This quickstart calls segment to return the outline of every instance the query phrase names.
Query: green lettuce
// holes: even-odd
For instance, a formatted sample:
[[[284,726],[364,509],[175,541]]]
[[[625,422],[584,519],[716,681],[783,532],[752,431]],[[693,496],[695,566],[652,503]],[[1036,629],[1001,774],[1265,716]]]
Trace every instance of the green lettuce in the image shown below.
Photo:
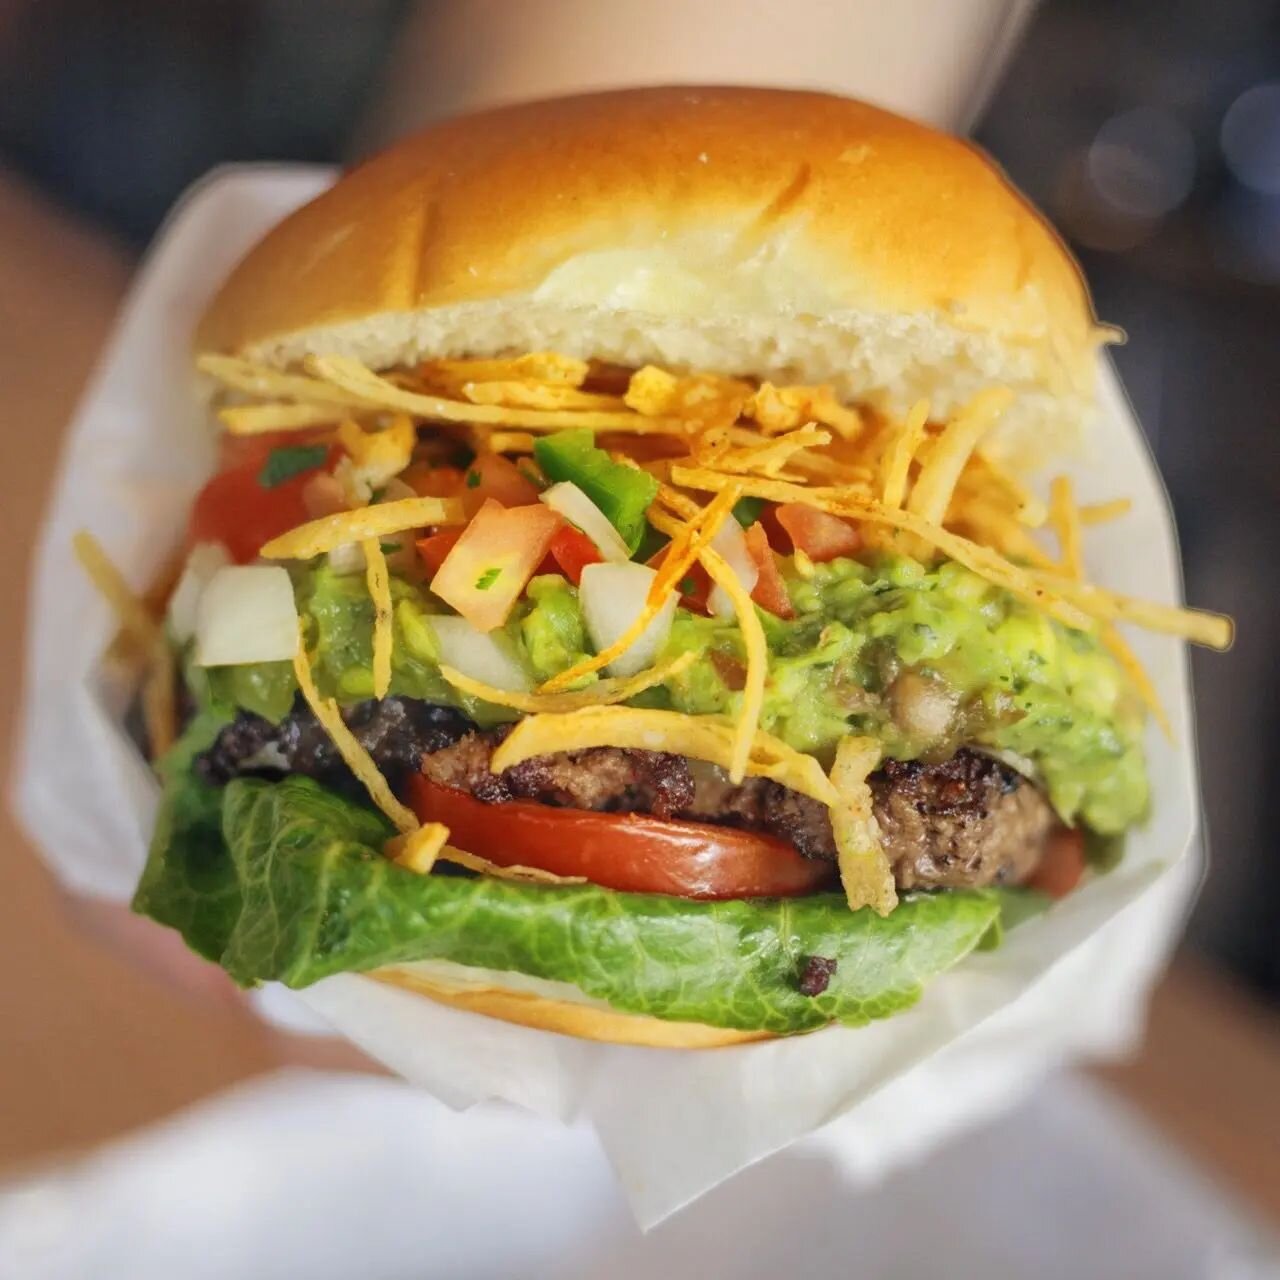
[[[221,834],[223,789],[207,784],[193,772],[194,758],[210,746],[228,719],[223,712],[212,710],[198,714],[179,741],[160,763],[163,792],[152,841],[152,852],[133,899],[133,909],[179,931],[192,949],[209,960],[219,961],[231,932],[242,914],[240,880]]]
[[[297,776],[277,783],[245,778],[216,790],[191,773],[190,762],[212,739],[218,724],[210,717],[195,724],[166,764],[166,792],[151,854],[134,909],[180,931],[195,951],[218,962],[243,986],[273,979],[298,988],[330,975],[431,958],[567,982],[623,1011],[727,1027],[787,1033],[812,1029],[833,1020],[855,1026],[912,1005],[929,978],[951,967],[977,946],[994,945],[1009,894],[987,891],[907,895],[889,918],[849,910],[839,895],[708,903],[663,896],[619,893],[592,886],[545,886],[442,874],[424,877],[390,863],[379,851],[392,830],[380,814]],[[800,980],[814,957],[837,962],[824,991],[808,996]]]

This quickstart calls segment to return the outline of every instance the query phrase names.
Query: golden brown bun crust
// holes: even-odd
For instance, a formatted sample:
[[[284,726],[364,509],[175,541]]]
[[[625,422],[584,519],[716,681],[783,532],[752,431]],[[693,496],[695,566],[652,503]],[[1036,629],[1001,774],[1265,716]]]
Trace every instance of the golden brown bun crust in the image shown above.
[[[738,1031],[696,1023],[668,1022],[656,1018],[619,1012],[494,986],[474,987],[430,979],[401,969],[385,968],[369,974],[375,979],[411,991],[447,1005],[513,1023],[595,1041],[646,1047],[679,1048],[712,1048],[773,1038],[770,1033]]]
[[[594,94],[504,108],[439,124],[370,160],[274,229],[237,267],[205,314],[197,335],[198,350],[262,353],[284,336],[378,315],[429,310],[532,294],[565,262],[603,251],[643,251],[668,244],[717,245],[731,274],[762,248],[766,258],[741,309],[764,315],[779,307],[818,316],[848,312],[943,316],[957,331],[992,335],[1029,354],[1036,368],[1055,366],[1043,380],[1085,389],[1099,335],[1080,272],[1054,232],[981,152],[965,142],[865,104],[825,94],[759,89],[670,87]],[[708,303],[724,295],[711,275]],[[558,297],[577,302],[572,281]]]

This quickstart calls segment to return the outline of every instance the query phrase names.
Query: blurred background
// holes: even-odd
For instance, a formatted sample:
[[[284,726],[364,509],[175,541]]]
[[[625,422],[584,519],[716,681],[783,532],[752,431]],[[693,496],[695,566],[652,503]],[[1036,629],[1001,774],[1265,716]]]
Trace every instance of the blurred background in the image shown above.
[[[1236,1128],[1252,1123],[1279,1150],[1280,866],[1272,847],[1280,816],[1278,705],[1280,698],[1280,583],[1270,558],[1280,534],[1280,0],[1069,0],[953,5],[944,0],[905,0],[874,59],[856,59],[860,20],[879,6],[811,1],[740,4],[731,31],[717,3],[599,5],[592,0],[468,0],[424,5],[404,0],[0,0],[0,359],[9,417],[4,439],[28,441],[10,473],[2,518],[13,545],[26,547],[53,464],[53,446],[134,265],[180,191],[218,163],[257,160],[347,162],[427,118],[470,104],[621,81],[697,80],[717,49],[709,77],[841,88],[895,106],[914,94],[922,57],[934,67],[924,114],[972,132],[1059,226],[1083,261],[1101,316],[1130,335],[1114,357],[1162,468],[1178,516],[1191,601],[1236,616],[1239,640],[1231,656],[1193,655],[1211,866],[1188,930],[1180,983],[1162,990],[1140,1077],[1117,1076],[1200,1157],[1253,1191],[1254,1203],[1280,1213],[1280,1186],[1258,1187],[1278,1167],[1229,1148],[1233,1137],[1179,1092],[1173,1074],[1199,1062],[1204,1105],[1213,1113],[1224,1083],[1242,1090]],[[7,970],[41,970],[2,1000],[14,1050],[0,1070],[0,1163],[26,1161],[110,1135],[277,1062],[280,1048],[228,1007],[208,1014],[89,943],[11,830],[4,850],[17,849],[0,932]],[[95,1059],[112,1063],[112,1078],[85,1096],[85,1070]],[[1232,1051],[1244,1080],[1214,1080],[1214,1055]],[[1204,1009],[1231,1015],[1208,1044],[1196,1035]],[[20,599],[25,563],[9,568],[10,599]],[[14,609],[6,634],[16,664],[21,622]],[[622,12],[636,19],[622,40],[608,30]],[[733,53],[733,41],[756,42],[758,62]]]

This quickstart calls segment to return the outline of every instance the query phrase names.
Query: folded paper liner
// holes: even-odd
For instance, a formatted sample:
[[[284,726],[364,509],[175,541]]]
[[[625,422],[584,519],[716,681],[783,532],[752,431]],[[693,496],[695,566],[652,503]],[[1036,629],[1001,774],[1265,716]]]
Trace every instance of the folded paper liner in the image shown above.
[[[831,1028],[808,1036],[701,1052],[600,1046],[447,1008],[357,975],[336,976],[295,994],[272,988],[263,1008],[323,1021],[392,1069],[457,1109],[497,1100],[594,1127],[640,1225],[650,1226],[747,1165],[801,1138],[826,1144],[857,1178],[871,1179],[936,1143],[943,1135],[1016,1099],[1050,1065],[1070,1057],[1115,1054],[1133,1042],[1147,993],[1179,929],[1200,875],[1194,747],[1185,650],[1176,640],[1139,633],[1133,641],[1170,713],[1177,743],[1148,733],[1154,817],[1131,838],[1123,864],[933,983],[915,1008],[862,1029]],[[72,558],[72,533],[92,529],[137,587],[150,583],[179,544],[191,499],[213,468],[215,443],[196,396],[187,343],[196,318],[221,277],[262,231],[334,180],[330,170],[250,166],[217,170],[186,195],[156,240],[66,439],[61,469],[38,547],[15,807],[50,864],[73,891],[119,900],[129,898],[144,860],[158,794],[153,776],[122,730],[120,697],[99,679],[99,662],[115,624]],[[1091,577],[1111,587],[1171,603],[1181,600],[1178,554],[1167,500],[1142,437],[1109,364],[1102,382],[1103,419],[1090,455],[1074,472],[1080,502],[1130,495],[1134,512],[1087,534]]]

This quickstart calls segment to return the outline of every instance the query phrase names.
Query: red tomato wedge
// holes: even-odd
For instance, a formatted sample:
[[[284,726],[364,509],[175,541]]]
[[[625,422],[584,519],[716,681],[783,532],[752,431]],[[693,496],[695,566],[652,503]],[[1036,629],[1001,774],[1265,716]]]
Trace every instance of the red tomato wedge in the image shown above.
[[[431,580],[431,591],[481,631],[488,631],[502,624],[545,554],[562,521],[558,515],[541,503],[509,509],[490,498],[465,527]]]
[[[275,537],[311,519],[303,493],[309,482],[319,471],[332,469],[340,455],[336,448],[329,449],[322,467],[308,469],[272,487],[264,487],[258,479],[270,450],[269,445],[251,453],[244,451],[239,465],[215,475],[198,494],[189,519],[188,536],[192,543],[214,541],[223,543],[236,563],[244,563],[254,560],[263,544]]]
[[[780,504],[776,510],[776,519],[789,536],[795,549],[801,551],[815,563],[821,563],[838,557],[855,555],[862,548],[862,539],[857,530],[846,521],[830,514],[802,504]]]
[[[583,569],[589,565],[602,562],[603,558],[594,542],[574,526],[565,522],[550,542],[550,555],[559,569],[575,586],[579,585]]]
[[[468,515],[478,511],[491,499],[508,508],[527,506],[538,502],[538,490],[529,478],[508,458],[497,454],[481,454],[475,458],[465,473],[461,493],[465,509]]]
[[[745,532],[746,547],[758,571],[758,578],[752,593],[752,600],[761,607],[776,616],[786,619],[794,617],[794,609],[770,545],[764,526],[756,521]]]
[[[1026,882],[1026,887],[1038,890],[1055,899],[1064,897],[1075,889],[1083,875],[1086,864],[1083,832],[1077,829],[1063,828],[1049,836],[1040,865]]]
[[[602,813],[559,808],[523,801],[489,805],[457,789],[441,786],[420,775],[411,776],[409,802],[421,820],[442,822],[450,829],[449,843],[503,866],[531,866],[563,876],[581,876],[598,885],[623,892],[656,893],[699,899],[796,896],[811,893],[834,882],[833,864],[803,857],[791,845],[772,837],[708,824],[667,820],[639,814]]]

